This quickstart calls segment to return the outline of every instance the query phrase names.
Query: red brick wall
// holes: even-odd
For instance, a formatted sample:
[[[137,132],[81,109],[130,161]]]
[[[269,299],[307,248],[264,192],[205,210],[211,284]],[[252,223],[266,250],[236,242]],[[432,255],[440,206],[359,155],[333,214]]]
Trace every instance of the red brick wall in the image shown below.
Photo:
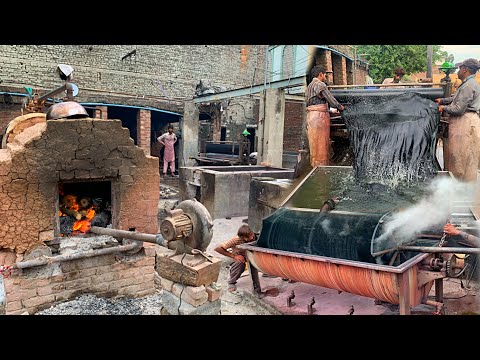
[[[334,84],[337,85],[346,85],[347,83],[346,62],[346,58],[344,57],[336,56],[332,56],[332,64],[334,75]]]
[[[284,142],[283,151],[297,151],[301,148],[302,136],[303,110],[303,102],[297,101],[292,101],[286,100],[285,106],[284,127]]]
[[[108,107],[106,106],[96,106],[95,115],[96,118],[107,119],[108,119]]]
[[[48,271],[43,271],[44,275],[37,275],[36,269],[45,269],[48,265],[21,270],[17,268],[11,276],[4,279],[6,298],[6,315],[18,315],[27,312],[31,314],[50,307],[58,303],[72,299],[84,293],[93,294],[102,297],[121,297],[125,296],[140,297],[153,294],[155,290],[154,278],[155,248],[150,246],[133,255],[125,255],[125,253],[113,254],[62,262],[53,277]]]
[[[139,109],[137,116],[137,142],[138,146],[142,148],[145,152],[145,154],[150,154],[151,132],[151,114],[150,110]]]

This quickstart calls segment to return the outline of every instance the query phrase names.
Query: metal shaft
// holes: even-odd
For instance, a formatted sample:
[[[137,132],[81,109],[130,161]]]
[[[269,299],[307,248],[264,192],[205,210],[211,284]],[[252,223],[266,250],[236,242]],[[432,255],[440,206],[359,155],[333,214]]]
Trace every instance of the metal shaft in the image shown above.
[[[102,227],[92,226],[90,230],[93,233],[101,235],[108,235],[114,237],[123,238],[140,241],[158,244],[162,246],[167,247],[165,239],[159,234],[155,235],[130,231],[113,229],[107,228]]]
[[[480,248],[474,248],[452,247],[438,247],[418,246],[400,246],[396,249],[401,250],[412,251],[428,253],[452,253],[473,254],[480,254]]]

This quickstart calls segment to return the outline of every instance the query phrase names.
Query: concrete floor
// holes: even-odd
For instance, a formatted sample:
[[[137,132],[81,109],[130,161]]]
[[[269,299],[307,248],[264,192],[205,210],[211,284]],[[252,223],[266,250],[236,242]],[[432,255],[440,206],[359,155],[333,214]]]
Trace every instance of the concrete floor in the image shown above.
[[[309,284],[285,281],[278,277],[263,277],[260,272],[260,281],[262,289],[266,296],[258,300],[252,292],[252,283],[247,269],[237,283],[237,292],[265,307],[270,307],[282,314],[295,315],[308,315],[308,305],[313,297],[315,301],[313,305],[313,315],[347,315],[353,305],[353,315],[393,315],[398,314],[398,306],[386,303],[376,304],[374,299]],[[472,282],[469,290],[462,289],[459,279],[447,278],[444,282],[445,314],[480,314],[480,300],[478,284]],[[230,219],[214,219],[214,232],[212,240],[207,250],[208,253],[227,262],[232,260],[215,252],[214,248],[224,241],[234,236],[239,226],[248,220],[244,217],[234,217]],[[420,305],[412,309],[412,314],[432,315],[435,310],[434,306]],[[295,295],[291,307],[287,307],[287,299],[293,290]],[[434,300],[434,288],[428,296]]]

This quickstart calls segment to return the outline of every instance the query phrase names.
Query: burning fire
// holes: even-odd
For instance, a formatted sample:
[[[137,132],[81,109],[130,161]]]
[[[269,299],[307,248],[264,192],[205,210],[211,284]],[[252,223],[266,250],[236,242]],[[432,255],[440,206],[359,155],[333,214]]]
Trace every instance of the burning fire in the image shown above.
[[[95,205],[91,201],[89,198],[84,197],[77,201],[77,196],[68,194],[63,196],[61,202],[60,207],[59,216],[68,216],[72,217],[76,220],[72,227],[73,231],[72,234],[86,233],[90,230],[91,226],[91,222],[94,217],[96,213]]]
[[[74,223],[73,228],[74,231],[78,231],[82,233],[85,233],[89,231],[91,227],[90,222],[89,220],[82,220]]]

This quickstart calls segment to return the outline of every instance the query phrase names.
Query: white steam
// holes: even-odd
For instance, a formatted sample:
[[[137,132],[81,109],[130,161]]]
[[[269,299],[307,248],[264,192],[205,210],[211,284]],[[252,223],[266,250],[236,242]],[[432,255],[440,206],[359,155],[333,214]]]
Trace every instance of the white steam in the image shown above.
[[[475,193],[475,183],[464,183],[450,177],[438,177],[431,182],[428,188],[429,194],[416,204],[391,215],[384,223],[382,235],[375,240],[376,242],[377,251],[384,249],[388,239],[388,246],[397,245],[413,240],[415,235],[429,228],[437,226],[443,226],[448,220],[454,210],[455,202],[462,201],[472,201]]]

